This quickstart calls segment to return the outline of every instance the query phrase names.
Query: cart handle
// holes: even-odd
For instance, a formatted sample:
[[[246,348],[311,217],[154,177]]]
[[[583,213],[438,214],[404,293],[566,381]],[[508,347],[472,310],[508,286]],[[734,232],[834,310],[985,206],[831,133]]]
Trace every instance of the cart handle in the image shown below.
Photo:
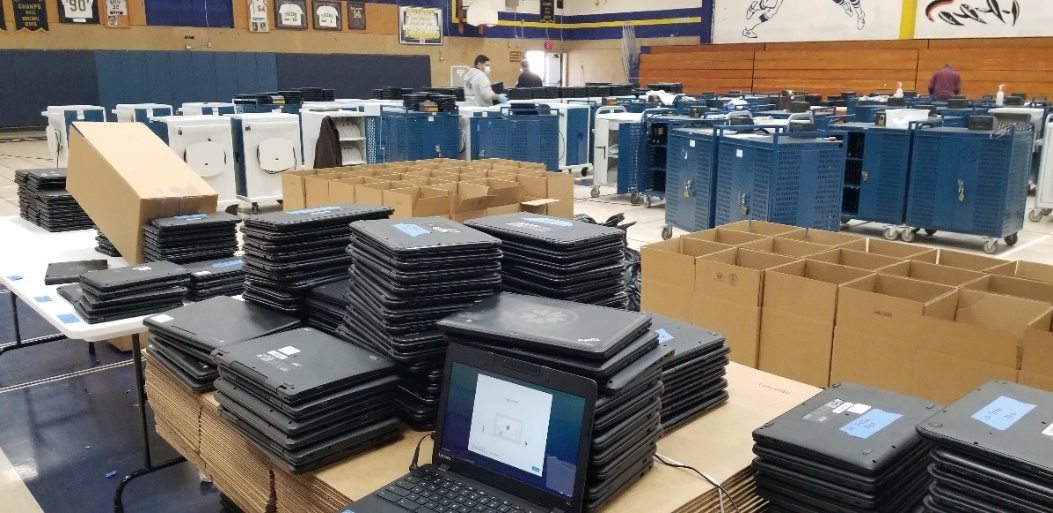
[[[785,132],[788,130],[788,126],[777,125],[724,125],[723,126],[714,126],[716,136],[724,136],[724,132],[748,133],[761,132],[769,135],[775,133]]]
[[[908,126],[909,130],[920,130],[926,128],[934,128],[943,126],[943,118],[933,119],[917,121],[909,121]]]
[[[773,134],[773,144],[779,144],[781,139],[788,137],[797,138],[808,138],[812,137],[825,140],[832,138],[841,138],[837,141],[843,144],[848,132],[846,131],[838,131],[816,131],[792,132],[785,132]]]

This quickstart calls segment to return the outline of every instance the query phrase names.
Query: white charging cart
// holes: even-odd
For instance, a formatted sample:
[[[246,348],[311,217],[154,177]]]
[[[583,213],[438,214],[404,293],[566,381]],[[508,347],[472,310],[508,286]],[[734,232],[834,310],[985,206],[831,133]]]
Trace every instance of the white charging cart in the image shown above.
[[[595,117],[595,126],[593,154],[593,186],[590,194],[594,198],[601,196],[600,186],[607,185],[616,185],[617,181],[618,159],[618,133],[620,125],[626,123],[638,123],[642,121],[642,113],[627,113],[625,108],[620,106],[604,106],[598,108]]]
[[[70,124],[76,121],[106,122],[106,111],[104,107],[87,105],[68,105],[66,106],[50,106],[40,114],[47,119],[47,127],[46,132],[49,154],[54,158],[57,168],[64,168],[68,166],[68,132]]]
[[[1043,144],[1041,154],[1036,191],[1036,205],[1028,214],[1029,221],[1038,222],[1044,217],[1053,213],[1053,150],[1050,144]],[[1053,114],[1049,114],[1044,121],[1046,134],[1053,134]]]
[[[471,119],[474,117],[485,117],[490,113],[500,113],[500,107],[463,106],[458,108],[460,118],[459,124],[461,135],[461,144],[460,159],[466,161],[473,161],[472,148],[472,140]]]
[[[148,122],[151,118],[165,116],[172,116],[174,112],[171,105],[155,103],[143,103],[141,104],[117,104],[113,112],[118,122],[140,122],[144,123]]]
[[[282,196],[281,173],[299,169],[301,160],[301,145],[299,116],[293,114],[273,113],[242,113],[228,116],[231,121],[231,133],[234,150],[236,193],[238,199],[251,203],[253,213],[259,212],[259,202],[276,201],[280,203]]]
[[[320,129],[325,119],[332,119],[337,130],[341,152],[341,166],[350,166],[366,164],[366,113],[348,110],[337,107],[326,110],[314,110],[300,111],[301,120],[303,149],[303,169],[314,169],[316,150]]]
[[[233,103],[221,102],[184,102],[179,110],[180,114],[185,116],[200,115],[208,115],[215,116],[231,114],[235,114],[235,107]]]
[[[231,119],[224,116],[196,115],[194,116],[166,116],[154,118],[152,121],[163,126],[162,139],[166,140],[170,148],[178,155],[218,193],[218,208],[225,209],[231,213],[236,213],[238,202],[235,176],[234,151],[231,133]]]

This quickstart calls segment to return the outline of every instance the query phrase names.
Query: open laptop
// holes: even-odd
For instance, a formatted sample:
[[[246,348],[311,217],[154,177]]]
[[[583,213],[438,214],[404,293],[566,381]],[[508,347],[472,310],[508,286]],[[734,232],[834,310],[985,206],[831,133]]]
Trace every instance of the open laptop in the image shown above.
[[[595,381],[452,343],[448,352],[431,464],[423,465],[385,487],[340,511],[344,513],[448,513],[548,512],[577,513],[583,511],[584,488],[592,428],[592,414],[597,394]]]

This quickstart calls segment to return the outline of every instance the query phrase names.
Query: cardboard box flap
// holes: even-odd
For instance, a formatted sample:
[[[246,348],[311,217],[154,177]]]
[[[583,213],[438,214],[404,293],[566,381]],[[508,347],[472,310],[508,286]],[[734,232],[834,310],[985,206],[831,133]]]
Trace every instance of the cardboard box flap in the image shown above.
[[[697,257],[733,248],[731,246],[705,241],[687,239],[679,237],[657,243],[646,245],[641,248],[641,258],[642,280],[657,281],[672,286],[689,290],[693,290],[695,283],[695,261]]]
[[[770,253],[798,258],[805,257],[829,251],[830,247],[824,245],[814,244],[798,240],[778,238],[771,238],[742,245],[743,248]]]
[[[964,290],[959,292],[959,302],[955,318],[957,322],[1010,333],[1017,339],[1023,339],[1026,329],[1049,331],[1053,314],[1053,306],[1036,301],[969,290]]]
[[[789,225],[753,220],[745,220],[719,226],[718,228],[757,234],[767,236],[774,236],[792,233],[805,232],[804,228]]]
[[[802,231],[793,231],[776,235],[775,238],[791,239],[833,247],[842,247],[859,251],[866,251],[867,247],[867,237],[844,233],[813,229],[806,229]]]
[[[715,228],[685,235],[686,238],[705,240],[733,246],[737,246],[770,238],[767,236],[722,228]]]
[[[943,266],[920,261],[910,261],[907,277],[923,281],[956,287],[969,283],[986,276],[984,273],[953,267]],[[895,269],[890,269],[890,274],[900,275]]]
[[[938,265],[985,272],[994,267],[1006,264],[1007,262],[998,258],[952,250],[940,249],[938,256]]]
[[[764,270],[794,262],[793,258],[738,248],[734,248],[699,257],[696,261],[695,293],[700,295],[749,306],[760,307],[763,299]]]
[[[992,267],[986,270],[987,273],[1009,276],[1047,283],[1053,283],[1053,265],[1039,263],[1026,261],[1017,261],[1013,262],[1007,262],[998,266]]]
[[[873,238],[868,241],[868,252],[875,254],[910,260],[918,260],[936,264],[938,258],[938,254],[937,250],[909,244]]]
[[[448,215],[452,198],[451,191],[419,186],[413,186],[404,188],[392,189],[382,191],[384,205],[395,208],[392,218],[424,217]]]
[[[953,320],[957,304],[957,289],[951,287],[895,276],[876,274],[840,286],[837,313],[837,325],[851,325],[852,329],[866,329],[896,337],[903,336],[897,331],[899,325],[909,319],[928,314],[932,317]]]
[[[1043,376],[1053,379],[1053,332],[1037,328],[1025,331],[1020,370],[1026,372]]]
[[[809,259],[821,261],[840,265],[873,271],[890,268],[897,265],[900,272],[889,271],[889,273],[904,276],[909,267],[902,265],[905,261],[898,258],[846,249],[838,248],[825,253],[810,256]]]
[[[458,184],[451,208],[451,213],[462,213],[480,210],[484,210],[490,206],[496,197],[489,194],[489,188],[485,185],[474,184],[462,182]]]
[[[837,296],[839,285],[857,280],[874,274],[868,271],[816,261],[800,260],[791,263],[769,269],[765,277],[764,302],[764,310],[773,309],[812,319],[833,323],[836,315]]]
[[[1053,304],[1053,284],[1001,275],[988,275],[962,286],[963,289],[978,290],[989,292]]]
[[[482,179],[472,180],[464,183],[480,184],[488,187],[488,195],[495,196],[491,206],[501,206],[519,203],[520,200],[521,186],[518,182],[493,178],[480,178]]]

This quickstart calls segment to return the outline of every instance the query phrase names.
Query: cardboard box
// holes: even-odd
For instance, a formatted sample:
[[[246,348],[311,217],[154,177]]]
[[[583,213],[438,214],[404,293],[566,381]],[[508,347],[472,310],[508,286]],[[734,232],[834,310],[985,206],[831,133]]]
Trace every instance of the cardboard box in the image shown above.
[[[810,256],[809,259],[872,271],[884,270],[888,274],[904,276],[909,272],[909,265],[908,261],[892,257],[856,251],[842,248],[838,248],[825,253]]]
[[[573,218],[573,180],[570,180],[569,191],[568,195],[566,179],[559,173],[542,173],[542,176],[520,175],[515,176],[521,187],[521,210],[549,215],[554,217]],[[551,202],[543,201],[547,199],[556,200]]]
[[[383,191],[392,189],[392,183],[388,181],[366,181],[355,186],[355,194],[357,203],[369,205],[383,205]]]
[[[545,172],[547,180],[547,197],[560,200],[549,209],[552,216],[570,219],[574,217],[574,177],[571,173]],[[524,169],[544,170],[544,164],[539,164],[536,166],[520,166]]]
[[[711,229],[692,233],[683,236],[686,238],[700,240],[704,240],[732,246],[738,246],[758,241],[764,240],[770,238],[767,236],[722,228]]]
[[[1001,275],[988,275],[962,286],[963,289],[983,291],[1053,304],[1053,284]]]
[[[813,229],[808,229],[801,231],[795,231],[777,235],[774,238],[792,239],[837,248],[842,248],[865,252],[867,249],[867,237],[844,233]]]
[[[346,177],[335,180],[329,182],[328,193],[329,204],[333,205],[347,203],[356,203],[356,186],[365,182],[363,177],[359,176],[353,176],[351,177]],[[323,205],[311,205],[314,206],[325,206]]]
[[[463,182],[458,183],[452,199],[450,214],[451,219],[455,221],[462,222],[467,220],[485,216],[487,210],[494,200],[494,196],[490,195],[488,186]]]
[[[821,253],[829,252],[830,247],[791,239],[771,238],[744,244],[740,247],[747,249],[797,258],[803,258]]]
[[[499,206],[493,206],[489,207],[486,211],[486,215],[489,216],[501,215],[518,213],[523,211],[520,204],[516,202],[516,204],[505,205]]]
[[[870,271],[816,261],[799,260],[792,263],[770,269],[766,272],[760,336],[759,369],[818,387],[827,387],[830,383],[830,370],[839,286],[872,275]]]
[[[693,321],[692,295],[695,284],[695,263],[698,257],[730,249],[732,246],[701,240],[692,240],[679,237],[641,247],[641,310],[661,314],[689,323]]]
[[[320,170],[311,170],[290,171],[281,173],[283,197],[283,209],[287,211],[307,208],[304,178],[316,175]]]
[[[873,238],[869,240],[868,251],[870,253],[908,260],[918,260],[931,263],[936,263],[938,259],[938,253],[936,249],[932,249],[905,243],[896,242],[880,239]]]
[[[405,188],[382,190],[383,205],[396,209],[390,218],[399,218],[445,216],[449,215],[452,196],[450,191],[428,187],[413,186]]]
[[[491,206],[496,207],[510,205],[519,205],[522,187],[518,182],[492,178],[483,178],[468,181],[463,183],[470,183],[482,185],[488,187],[489,195],[495,196]]]
[[[303,178],[305,192],[306,204],[309,207],[313,207],[324,206],[333,204],[329,197],[329,186],[331,181],[344,177],[345,175],[339,172],[331,172],[329,173],[323,173],[312,176],[307,176]]]
[[[217,193],[187,164],[142,123],[78,123],[72,125],[69,135],[70,156],[68,170],[67,189],[82,208],[128,262],[133,264],[143,262],[143,237],[141,227],[152,219],[187,214],[210,213],[217,210]]]
[[[892,275],[876,274],[840,286],[839,291],[830,382],[848,381],[907,394],[912,393],[913,367],[919,341],[926,336],[916,321],[923,316],[953,321],[957,305],[957,288]]]
[[[793,262],[793,258],[739,248],[733,248],[699,257],[696,261],[695,284],[692,323],[726,335],[731,351],[730,358],[737,363],[757,368],[761,314],[766,270]]]
[[[950,267],[919,261],[907,261],[908,266],[904,275],[900,266],[896,266],[877,271],[884,274],[891,274],[954,287],[960,287],[984,277],[984,273],[954,267]]]
[[[128,335],[106,340],[110,345],[119,351],[124,352],[128,352],[133,350],[133,344],[132,335]],[[140,333],[139,332],[140,346],[141,348],[145,348],[149,346],[149,333],[145,331]]]
[[[960,268],[975,271],[984,271],[1007,263],[1005,260],[977,254],[943,249],[939,249],[938,265]]]
[[[805,232],[804,228],[794,226],[755,220],[744,220],[737,222],[723,225],[716,227],[725,229],[757,234],[772,237],[780,235],[787,235],[796,233]]]
[[[914,367],[913,394],[938,402],[950,403],[981,384],[993,379],[1016,382],[1023,339],[1028,329],[1048,333],[1053,317],[1053,306],[1039,302],[964,289],[957,296],[958,300],[954,320],[949,320],[926,317],[918,320],[921,332],[927,335],[919,338]]]
[[[1018,383],[1030,387],[1048,391],[1053,391],[1053,377],[1020,371],[1018,375]]]
[[[1013,262],[1005,262],[997,266],[986,269],[987,273],[1014,277],[1047,283],[1053,283],[1053,265],[1039,263],[1026,261],[1015,261]]]

